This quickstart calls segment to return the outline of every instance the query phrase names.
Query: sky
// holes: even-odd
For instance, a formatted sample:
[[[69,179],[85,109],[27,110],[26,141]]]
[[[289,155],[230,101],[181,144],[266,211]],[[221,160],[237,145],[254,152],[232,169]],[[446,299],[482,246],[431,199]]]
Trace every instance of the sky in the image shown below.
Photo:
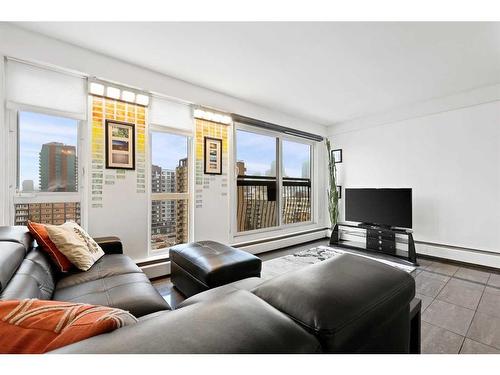
[[[272,168],[272,163],[275,162],[276,148],[276,139],[277,138],[239,130],[237,132],[237,161],[245,161],[246,175],[267,175]],[[303,174],[303,166],[308,164],[310,159],[310,146],[305,144],[283,140],[283,159],[284,175],[287,177],[310,177]],[[308,166],[305,170],[309,171]]]
[[[39,153],[43,144],[50,142],[60,142],[67,145],[77,145],[78,121],[70,119],[29,112],[20,112],[19,118],[20,136],[20,184],[25,180],[34,180],[35,190],[39,188]],[[237,161],[244,161],[248,175],[266,175],[271,171],[276,152],[276,141],[274,137],[238,130],[237,135]],[[152,142],[152,164],[160,166],[165,169],[175,170],[179,160],[187,156],[187,137],[161,132],[153,132]],[[310,177],[303,175],[304,170],[310,170],[309,166],[303,167],[309,163],[310,145],[284,140],[283,145],[283,164],[286,177]]]
[[[244,131],[237,131],[237,160],[244,160],[247,168],[247,174],[252,175],[264,175],[272,169],[272,164],[275,160],[275,153],[276,141],[274,137],[266,136]],[[164,169],[175,170],[179,160],[187,156],[187,138],[184,136],[175,135],[163,132],[153,132],[152,141],[152,164],[160,166]],[[287,141],[283,141],[283,154],[285,175],[289,177],[310,177],[308,176],[303,176],[303,164],[309,164],[310,146],[300,143]]]
[[[185,136],[176,135],[163,132],[152,132],[151,142],[152,146],[152,164],[162,167],[163,169],[174,170],[178,165],[179,160],[187,157],[187,137]]]
[[[76,120],[28,112],[20,112],[19,117],[19,135],[20,167],[19,171],[20,175],[20,187],[23,180],[33,180],[35,189],[38,190],[39,186],[39,153],[44,143],[55,142],[60,142],[66,145],[70,145],[77,146],[78,128],[78,121]]]

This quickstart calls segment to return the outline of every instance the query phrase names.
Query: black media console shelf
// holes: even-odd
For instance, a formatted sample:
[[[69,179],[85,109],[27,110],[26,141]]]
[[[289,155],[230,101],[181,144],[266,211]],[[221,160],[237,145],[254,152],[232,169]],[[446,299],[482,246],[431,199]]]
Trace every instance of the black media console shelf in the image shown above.
[[[414,265],[418,265],[416,257],[415,245],[411,231],[402,229],[390,229],[366,225],[355,225],[338,223],[333,231],[330,240],[329,244],[349,249],[365,251],[389,255],[408,261]],[[348,240],[340,238],[344,232],[355,237],[364,237],[364,242]],[[407,245],[407,248],[403,249],[397,246],[398,243]],[[339,228],[348,228],[346,231]]]

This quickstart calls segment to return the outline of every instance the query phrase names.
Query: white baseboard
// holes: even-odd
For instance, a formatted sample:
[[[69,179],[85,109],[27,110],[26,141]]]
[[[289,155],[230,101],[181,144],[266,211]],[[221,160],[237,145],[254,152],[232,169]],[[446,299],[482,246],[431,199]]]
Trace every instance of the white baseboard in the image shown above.
[[[469,249],[465,249],[440,245],[417,243],[416,248],[417,254],[425,255],[467,263],[496,268],[500,269],[500,254],[479,252]],[[257,244],[238,247],[253,254],[257,254],[320,239],[326,238],[327,230],[276,240],[271,240]],[[154,278],[168,276],[170,273],[170,261],[141,266],[141,268],[149,278]]]
[[[238,247],[240,249],[247,251],[252,254],[258,254],[278,249],[324,238],[326,238],[326,230],[316,232],[303,234],[291,237],[275,240],[270,239],[265,242],[251,245]],[[153,278],[161,277],[170,275],[170,261],[163,261],[165,262],[150,264],[151,265],[139,266],[142,270],[150,279]]]
[[[499,268],[500,270],[500,253],[497,254],[479,250],[463,248],[440,244],[425,243],[416,241],[415,245],[416,249],[417,255],[424,255],[451,260],[488,267]],[[347,234],[344,232],[341,237],[351,241],[362,242],[366,241],[364,235]]]
[[[500,268],[500,253],[498,254],[490,253],[469,249],[453,247],[448,247],[444,245],[434,245],[425,243],[417,243],[416,246],[417,255],[421,254],[441,258],[479,265],[489,267]]]
[[[150,279],[155,278],[166,276],[170,274],[171,270],[171,268],[170,261],[164,261],[164,262],[152,264],[150,265],[140,266],[141,269]]]
[[[326,238],[327,234],[327,230],[322,230],[316,232],[297,235],[292,237],[285,238],[274,240],[270,239],[265,242],[244,246],[238,246],[238,248],[246,251],[252,254],[257,254],[266,252],[290,246],[298,245],[304,243],[324,238]]]

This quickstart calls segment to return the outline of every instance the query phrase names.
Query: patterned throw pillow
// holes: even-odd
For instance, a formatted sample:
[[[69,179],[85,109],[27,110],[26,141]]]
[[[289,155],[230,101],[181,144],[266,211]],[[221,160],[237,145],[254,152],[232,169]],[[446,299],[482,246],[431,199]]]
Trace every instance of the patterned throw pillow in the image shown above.
[[[35,299],[0,301],[0,354],[31,354],[44,353],[61,347],[135,323],[137,319],[128,312],[114,308],[77,303],[39,300]]]
[[[30,221],[28,221],[27,226],[32,236],[34,237],[41,249],[49,254],[52,260],[61,272],[66,272],[70,270],[73,266],[73,265],[64,254],[60,252],[55,244],[50,239],[44,224],[41,224]]]
[[[46,229],[50,239],[56,246],[59,251],[67,257],[71,263],[81,270],[86,271],[99,259],[105,254],[99,245],[89,236],[87,232],[74,222],[67,222],[59,226],[51,225],[46,225]]]

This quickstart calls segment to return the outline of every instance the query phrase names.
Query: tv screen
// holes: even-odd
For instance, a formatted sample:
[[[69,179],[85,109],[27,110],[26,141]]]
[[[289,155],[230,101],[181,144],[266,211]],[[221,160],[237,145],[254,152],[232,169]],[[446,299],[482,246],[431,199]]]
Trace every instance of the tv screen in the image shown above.
[[[386,226],[408,228],[412,227],[412,188],[383,188],[379,189],[373,188],[345,188],[345,194],[346,198],[345,203],[345,220],[350,221]]]

